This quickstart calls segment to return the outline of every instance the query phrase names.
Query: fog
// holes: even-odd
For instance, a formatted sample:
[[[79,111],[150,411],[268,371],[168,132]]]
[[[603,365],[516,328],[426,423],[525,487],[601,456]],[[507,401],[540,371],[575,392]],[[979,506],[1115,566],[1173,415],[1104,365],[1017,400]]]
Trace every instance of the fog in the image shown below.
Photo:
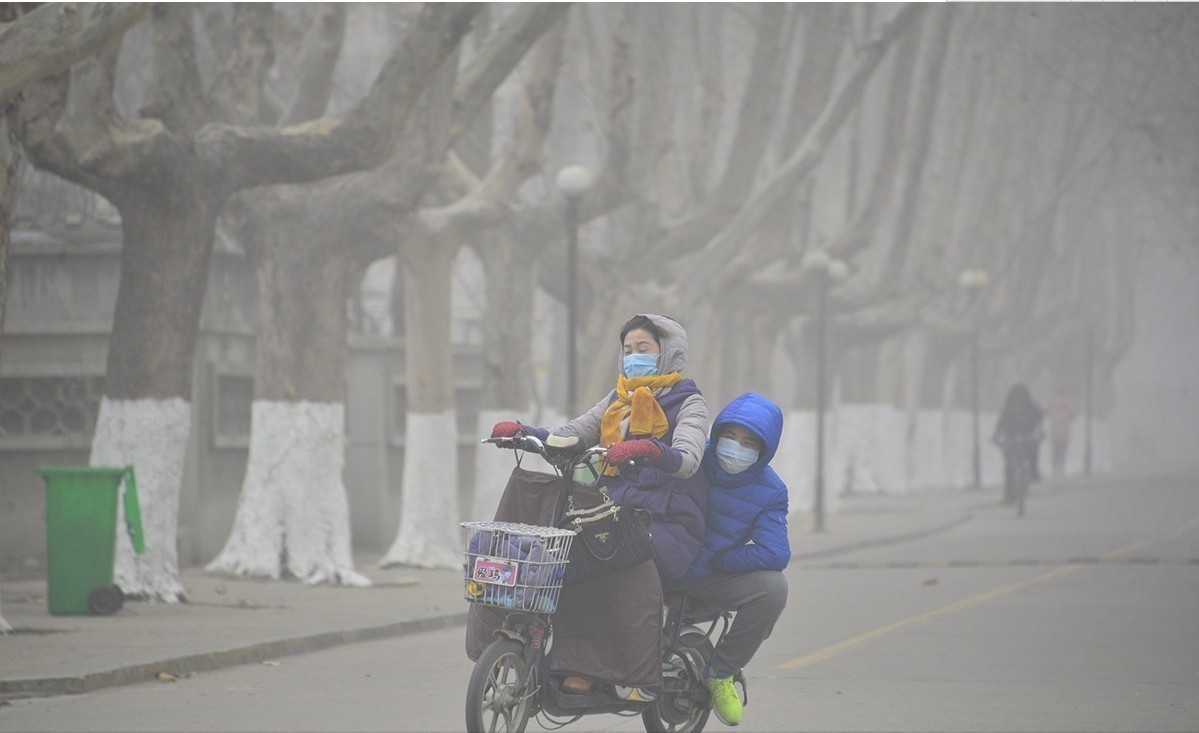
[[[458,519],[494,503],[497,467],[473,445],[500,418],[553,427],[604,397],[615,384],[619,326],[633,313],[667,313],[688,329],[688,368],[715,412],[736,394],[755,389],[779,403],[788,421],[777,463],[799,512],[813,505],[817,419],[824,418],[822,463],[832,512],[845,492],[905,493],[1001,481],[1001,457],[989,440],[1009,387],[1025,383],[1042,406],[1062,387],[1076,406],[1065,472],[1147,474],[1193,467],[1199,424],[1199,12],[1193,4],[770,4],[212,5],[166,8],[134,25],[104,57],[82,48],[74,71],[28,83],[12,98],[2,206],[7,278],[0,372],[0,454],[15,515],[31,516],[39,486],[29,467],[46,460],[147,465],[148,519],[157,532],[180,535],[183,561],[216,563],[232,572],[353,583],[352,546],[387,547],[387,562],[451,565]],[[179,558],[126,559],[130,578],[173,568]],[[170,578],[146,581],[148,594],[182,595]],[[141,445],[142,436],[182,436],[171,449]],[[279,476],[312,476],[302,492],[283,485]]]
[[[1115,382],[1118,397],[1113,416],[1115,430],[1114,461],[1120,469],[1149,474],[1164,469],[1196,468],[1199,463],[1194,447],[1199,436],[1199,317],[1199,274],[1193,254],[1156,250],[1146,256],[1141,266],[1137,284],[1136,335],[1129,353],[1116,369]]]

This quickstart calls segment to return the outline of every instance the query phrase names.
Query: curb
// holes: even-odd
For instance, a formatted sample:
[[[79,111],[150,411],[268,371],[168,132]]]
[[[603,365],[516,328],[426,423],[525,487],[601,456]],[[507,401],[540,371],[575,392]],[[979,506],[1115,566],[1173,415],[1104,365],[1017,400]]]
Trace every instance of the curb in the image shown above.
[[[263,642],[221,651],[200,653],[161,661],[137,664],[75,677],[0,680],[0,699],[45,697],[68,694],[79,694],[101,689],[153,681],[163,672],[178,677],[193,673],[211,671],[316,651],[343,645],[396,637],[466,625],[468,611],[461,611],[377,626],[355,628]],[[911,532],[858,541],[814,551],[793,553],[792,560],[798,562],[831,557],[866,548],[892,545],[924,538],[959,526],[974,517],[974,512],[968,512],[950,521]]]
[[[378,626],[349,629],[259,643],[218,652],[208,652],[155,662],[137,664],[77,677],[46,678],[22,680],[0,680],[0,698],[37,697],[83,693],[105,688],[154,681],[160,673],[179,676],[253,663],[355,643],[397,637],[458,626],[466,623],[467,611],[410,620]]]

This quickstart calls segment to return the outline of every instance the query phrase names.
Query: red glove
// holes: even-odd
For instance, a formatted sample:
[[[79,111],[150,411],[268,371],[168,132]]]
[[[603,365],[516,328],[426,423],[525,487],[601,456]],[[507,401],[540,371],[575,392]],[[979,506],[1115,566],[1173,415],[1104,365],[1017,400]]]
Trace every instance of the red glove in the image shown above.
[[[607,452],[607,459],[610,464],[615,465],[623,464],[633,460],[647,460],[651,462],[657,461],[661,456],[661,449],[654,441],[647,439],[634,439],[625,441],[612,445]]]
[[[518,422],[506,421],[495,423],[491,433],[491,438],[512,438],[521,432],[524,426]]]

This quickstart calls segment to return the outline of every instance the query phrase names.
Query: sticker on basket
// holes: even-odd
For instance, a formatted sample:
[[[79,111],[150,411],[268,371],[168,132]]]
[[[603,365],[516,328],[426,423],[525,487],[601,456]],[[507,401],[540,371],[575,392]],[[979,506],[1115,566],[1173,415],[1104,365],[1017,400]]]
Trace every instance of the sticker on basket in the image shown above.
[[[475,560],[472,578],[477,581],[485,583],[509,586],[516,585],[517,563],[489,557],[479,556]]]

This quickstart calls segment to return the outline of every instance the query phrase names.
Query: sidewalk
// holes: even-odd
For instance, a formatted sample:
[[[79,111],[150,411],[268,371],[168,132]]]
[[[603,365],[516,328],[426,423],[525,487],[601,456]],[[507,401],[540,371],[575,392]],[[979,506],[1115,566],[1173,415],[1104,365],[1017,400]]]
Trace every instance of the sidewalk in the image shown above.
[[[16,631],[0,638],[0,698],[76,693],[151,680],[165,674],[177,676],[261,661],[336,646],[465,624],[466,611],[460,571],[396,568],[380,570],[361,557],[357,569],[373,580],[373,588],[308,586],[292,581],[258,581],[205,574],[200,567],[181,572],[189,603],[173,604],[130,602],[113,616],[50,616],[46,608],[46,580],[6,581],[0,583],[0,612]],[[811,514],[797,513],[790,518],[791,547],[797,560],[824,558],[866,547],[905,541],[942,531],[968,520],[974,512],[996,505],[996,491],[924,491],[907,496],[855,495],[841,498],[838,514],[826,517],[824,533],[814,533]]]

